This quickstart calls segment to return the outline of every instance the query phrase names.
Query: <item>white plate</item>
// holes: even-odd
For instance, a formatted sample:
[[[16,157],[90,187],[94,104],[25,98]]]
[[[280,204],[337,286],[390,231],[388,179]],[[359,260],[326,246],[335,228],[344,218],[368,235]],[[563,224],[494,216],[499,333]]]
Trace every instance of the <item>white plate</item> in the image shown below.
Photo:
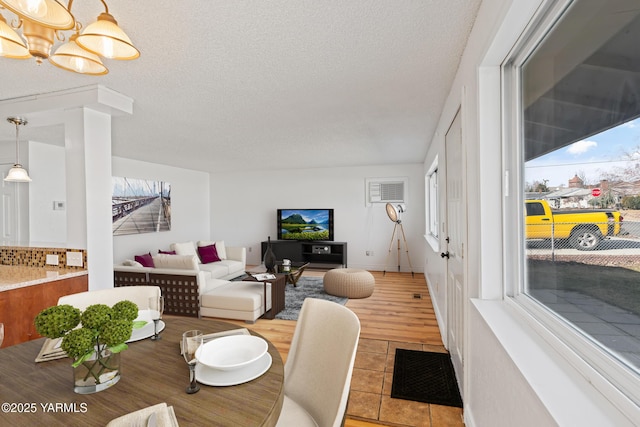
[[[133,342],[148,338],[154,335],[154,326],[153,321],[147,321],[149,322],[139,329],[133,329],[131,336],[127,343]],[[161,319],[158,323],[158,333],[163,331],[166,325]]]
[[[195,356],[198,362],[211,368],[222,370],[229,370],[240,369],[254,363],[268,351],[268,343],[261,337],[250,335],[232,335],[214,339],[204,344],[197,349]]]
[[[213,386],[232,386],[248,382],[259,377],[268,371],[272,363],[272,359],[269,353],[265,353],[262,357],[250,365],[235,370],[225,371],[208,367],[199,363],[196,366],[195,372],[197,381],[203,384]]]

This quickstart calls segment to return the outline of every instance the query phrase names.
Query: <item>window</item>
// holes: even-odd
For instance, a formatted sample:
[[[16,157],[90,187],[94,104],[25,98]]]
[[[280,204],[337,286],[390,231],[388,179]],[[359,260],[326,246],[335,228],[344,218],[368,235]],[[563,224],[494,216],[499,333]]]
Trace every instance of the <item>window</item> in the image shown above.
[[[425,197],[426,207],[425,211],[427,212],[426,221],[426,236],[427,240],[435,251],[439,250],[439,245],[438,234],[439,228],[438,177],[438,158],[436,157],[425,177]]]
[[[635,381],[636,387],[640,372],[640,251],[640,213],[634,204],[640,197],[640,52],[637,46],[640,35],[640,9],[627,7],[624,0],[589,1],[574,0],[563,11],[557,2],[541,20],[535,33],[529,34],[505,67],[505,80],[514,95],[505,101],[512,106],[511,133],[519,143],[513,148],[514,170],[519,170],[521,192],[510,208],[521,221],[519,234],[510,240],[518,242],[520,262],[512,262],[522,285],[512,293],[523,302],[539,308],[533,311],[560,336],[585,360],[613,381]],[[524,220],[525,215],[536,217],[536,223]],[[525,200],[538,199],[540,203],[529,203],[525,209]],[[634,389],[623,384],[620,389]]]

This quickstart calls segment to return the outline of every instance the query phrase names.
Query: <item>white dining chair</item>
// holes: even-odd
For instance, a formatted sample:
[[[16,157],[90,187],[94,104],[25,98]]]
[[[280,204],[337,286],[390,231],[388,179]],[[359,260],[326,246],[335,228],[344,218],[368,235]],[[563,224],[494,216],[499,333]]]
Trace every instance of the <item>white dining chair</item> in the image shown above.
[[[139,310],[144,310],[148,309],[150,297],[157,297],[161,295],[160,287],[143,285],[145,286],[128,286],[83,292],[62,296],[58,300],[58,305],[68,304],[81,310],[85,310],[89,306],[95,304],[103,304],[111,306],[122,300],[127,300],[131,301],[137,305]]]
[[[332,427],[341,425],[345,414],[353,369],[360,332],[360,322],[356,315],[349,309],[337,303],[313,298],[306,298],[301,309],[284,369],[284,401],[277,427],[298,427],[309,426]]]

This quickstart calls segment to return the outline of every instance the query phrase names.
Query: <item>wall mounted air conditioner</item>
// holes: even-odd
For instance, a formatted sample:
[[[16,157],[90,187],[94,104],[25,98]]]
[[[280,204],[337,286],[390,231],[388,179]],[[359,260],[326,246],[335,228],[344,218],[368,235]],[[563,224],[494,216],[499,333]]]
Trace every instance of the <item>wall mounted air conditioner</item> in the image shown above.
[[[406,195],[408,179],[406,178],[368,178],[366,181],[366,204],[369,205],[373,203],[406,203]]]

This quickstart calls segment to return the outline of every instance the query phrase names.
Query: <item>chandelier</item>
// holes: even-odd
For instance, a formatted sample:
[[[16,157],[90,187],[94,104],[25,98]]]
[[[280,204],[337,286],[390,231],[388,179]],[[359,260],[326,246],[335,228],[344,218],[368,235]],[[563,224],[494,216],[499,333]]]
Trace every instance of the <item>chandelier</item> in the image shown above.
[[[26,59],[35,57],[37,63],[41,64],[45,58],[58,67],[81,74],[102,75],[109,72],[100,57],[122,60],[130,60],[138,58],[140,54],[109,12],[106,2],[101,0],[106,10],[97,17],[97,21],[84,28],[71,13],[73,0],[69,0],[66,8],[56,0],[0,0],[0,9],[6,9],[17,15],[17,21],[9,25],[4,16],[0,13],[0,56],[16,59]],[[74,31],[67,42],[58,47],[55,53],[51,53],[55,38],[60,41],[65,41],[64,29]],[[15,30],[22,29],[22,38]]]

